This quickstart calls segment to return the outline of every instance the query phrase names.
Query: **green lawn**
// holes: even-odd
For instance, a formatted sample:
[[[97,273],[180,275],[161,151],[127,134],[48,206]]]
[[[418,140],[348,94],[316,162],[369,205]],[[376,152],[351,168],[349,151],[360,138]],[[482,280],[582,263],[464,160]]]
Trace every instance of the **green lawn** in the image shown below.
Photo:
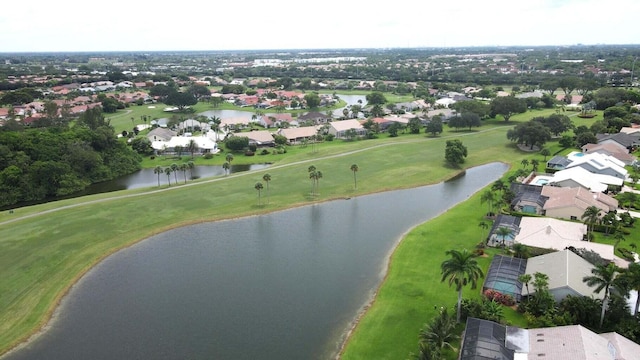
[[[13,214],[0,212],[0,354],[42,327],[71,285],[86,271],[109,254],[162,231],[187,224],[258,214],[323,201],[394,189],[413,187],[441,181],[461,171],[443,164],[445,140],[458,137],[470,151],[465,166],[473,166],[494,161],[502,161],[519,166],[521,159],[537,156],[519,151],[505,138],[508,127],[538,114],[524,114],[515,117],[509,123],[493,122],[471,132],[446,132],[439,138],[403,134],[396,138],[383,135],[379,139],[349,142],[337,141],[323,144],[313,153],[310,147],[293,149],[266,171],[247,172],[211,179],[200,179],[185,185],[124,191],[90,196],[17,209]],[[356,330],[345,352],[345,358],[405,358],[416,347],[418,330],[433,314],[433,305],[449,306],[455,302],[455,292],[439,281],[439,266],[447,249],[471,248],[481,237],[477,226],[482,210],[477,196],[410,232],[393,255],[389,273],[375,302]],[[257,206],[255,186],[265,172],[271,173],[269,206]],[[319,196],[311,198],[307,169],[312,164],[323,172]],[[357,192],[353,188],[353,174],[349,167],[354,163],[359,166]],[[32,216],[8,223],[3,223],[22,216]],[[465,288],[466,295],[473,293]]]

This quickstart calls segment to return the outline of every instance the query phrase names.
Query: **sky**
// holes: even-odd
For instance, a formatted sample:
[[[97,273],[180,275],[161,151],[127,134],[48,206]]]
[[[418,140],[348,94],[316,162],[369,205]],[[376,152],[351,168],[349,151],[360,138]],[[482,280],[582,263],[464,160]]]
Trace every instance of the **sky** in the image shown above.
[[[525,46],[593,44],[640,44],[640,28],[637,24],[640,13],[640,0],[412,0],[375,1],[345,0],[298,1],[286,0],[244,0],[236,1],[214,0],[147,1],[123,0],[96,1],[76,0],[33,0],[24,2],[12,0],[3,3],[0,13],[0,52],[125,51],[304,49],[502,46]]]

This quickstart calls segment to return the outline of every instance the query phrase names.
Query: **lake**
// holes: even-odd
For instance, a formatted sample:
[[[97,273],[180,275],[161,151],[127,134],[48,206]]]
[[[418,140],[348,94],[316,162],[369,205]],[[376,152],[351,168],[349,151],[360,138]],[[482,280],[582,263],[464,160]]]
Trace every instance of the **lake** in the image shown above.
[[[383,278],[389,256],[402,235],[409,229],[438,215],[499,178],[508,168],[503,163],[493,163],[467,170],[464,176],[435,185],[363,196],[306,206],[259,216],[187,226],[156,235],[109,257],[92,269],[75,285],[64,299],[48,330],[26,346],[10,354],[6,359],[326,359],[334,357],[354,319],[371,297]]]

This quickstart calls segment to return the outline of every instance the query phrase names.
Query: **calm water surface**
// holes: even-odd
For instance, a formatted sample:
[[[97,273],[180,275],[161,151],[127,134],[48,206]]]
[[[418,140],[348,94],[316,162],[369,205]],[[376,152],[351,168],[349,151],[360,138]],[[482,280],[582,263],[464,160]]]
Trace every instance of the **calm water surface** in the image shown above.
[[[384,274],[386,261],[401,235],[413,226],[432,218],[499,178],[507,169],[506,165],[493,163],[468,170],[465,176],[445,183],[408,190],[395,191],[312,205],[266,215],[235,220],[194,225],[159,234],[111,256],[87,273],[63,301],[49,330],[27,346],[11,354],[8,359],[326,359],[335,355],[346,331],[379,284]]]

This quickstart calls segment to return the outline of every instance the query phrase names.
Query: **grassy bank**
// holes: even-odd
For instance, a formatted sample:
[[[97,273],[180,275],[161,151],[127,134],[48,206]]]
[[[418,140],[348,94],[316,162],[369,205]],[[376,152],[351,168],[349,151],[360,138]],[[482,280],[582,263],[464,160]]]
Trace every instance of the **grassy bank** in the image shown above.
[[[119,192],[115,194],[103,194],[18,209],[12,214],[3,211],[0,217],[0,354],[27,337],[46,323],[56,304],[72,284],[86,271],[109,254],[159,232],[187,224],[263,213],[338,198],[435,183],[451,176],[460,169],[446,168],[443,163],[444,143],[449,138],[460,138],[470,151],[465,166],[473,166],[493,161],[518,164],[521,159],[533,155],[518,152],[506,139],[507,126],[497,126],[473,132],[447,133],[441,138],[428,138],[424,134],[349,143],[337,142],[313,152],[311,147],[283,159],[266,171],[242,173],[209,180],[199,180],[185,185]],[[417,302],[412,307],[381,294],[370,314],[362,321],[362,329],[357,330],[345,356],[363,358],[368,351],[360,345],[370,337],[368,319],[383,318],[374,314],[381,311],[391,313],[424,306],[433,309],[432,304],[424,305],[427,296],[439,296],[438,304],[447,304],[456,294],[452,291],[416,290],[413,286],[419,282],[429,285],[446,249],[472,244],[479,240],[476,218],[467,226],[457,226],[452,231],[425,229],[428,239],[438,238],[445,247],[424,258],[424,268],[406,269],[416,278],[395,275],[394,267],[412,263],[408,258],[425,251],[411,246],[433,248],[416,240],[404,241],[394,256],[392,270],[385,286],[399,287]],[[258,206],[254,185],[265,172],[271,174],[269,206]],[[403,333],[406,337],[403,342],[390,343],[404,359],[408,349],[414,349],[417,330],[414,326],[407,326]],[[324,173],[317,198],[309,196],[311,186],[306,168],[312,164]],[[349,167],[354,163],[359,165],[357,192],[353,188],[353,174]],[[413,313],[420,325],[428,319],[429,313]],[[472,199],[467,206],[479,208],[479,204]],[[24,216],[31,216],[16,221],[12,220]]]

